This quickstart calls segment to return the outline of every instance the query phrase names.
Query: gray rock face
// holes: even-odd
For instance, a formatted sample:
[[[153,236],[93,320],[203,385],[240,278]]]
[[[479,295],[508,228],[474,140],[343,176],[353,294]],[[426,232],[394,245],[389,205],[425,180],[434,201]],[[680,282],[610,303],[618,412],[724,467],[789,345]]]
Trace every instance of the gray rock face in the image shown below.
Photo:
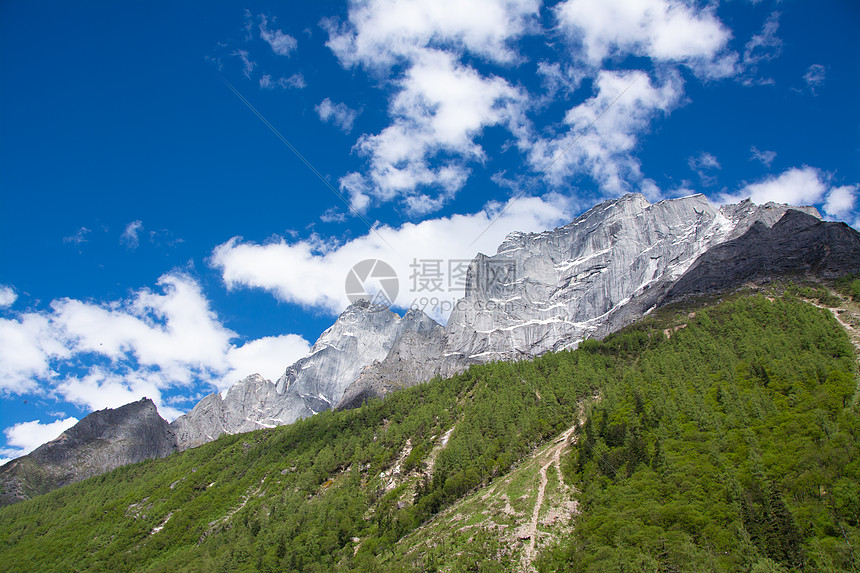
[[[152,458],[164,457],[177,450],[176,439],[167,422],[159,416],[153,402],[147,398],[116,408],[93,412],[54,440],[44,444],[29,454],[8,462],[0,470],[0,505],[6,505],[109,471],[118,467]]]
[[[768,227],[780,219],[789,207],[770,203],[759,207],[748,201],[718,209],[710,205],[702,194],[651,204],[641,195],[631,193],[619,199],[601,203],[566,226],[538,234],[514,233],[509,235],[493,257],[479,255],[470,266],[465,297],[458,302],[447,324],[447,354],[474,360],[517,359],[575,345],[584,338],[604,335],[624,326],[655,305],[668,288],[709,248],[744,234],[757,221]],[[801,208],[818,218],[814,208]]]
[[[461,358],[446,355],[446,345],[447,337],[443,327],[437,324],[431,330],[423,332],[407,331],[396,342],[386,357],[380,362],[375,362],[364,369],[358,379],[347,388],[337,405],[336,409],[346,409],[358,407],[368,399],[383,397],[390,392],[412,386],[437,377],[446,378],[463,371],[470,362]]]
[[[386,358],[393,347],[407,334],[419,337],[431,337],[440,330],[440,326],[421,311],[411,311],[401,317],[384,307],[360,299],[344,311],[333,325],[320,336],[308,355],[287,368],[285,374],[274,383],[256,375],[250,376],[223,393],[207,396],[187,414],[178,418],[171,424],[176,434],[180,448],[185,449],[213,440],[223,433],[237,433],[286,424],[330,408],[340,401],[345,391],[367,367]]]
[[[758,221],[742,236],[714,247],[699,258],[695,263],[669,290],[661,303],[666,303],[693,295],[707,294],[738,287],[748,282],[767,280],[774,276],[794,275],[813,276],[819,278],[834,278],[850,273],[860,272],[860,233],[843,223],[824,222],[814,217],[796,210],[790,210],[771,228]]]

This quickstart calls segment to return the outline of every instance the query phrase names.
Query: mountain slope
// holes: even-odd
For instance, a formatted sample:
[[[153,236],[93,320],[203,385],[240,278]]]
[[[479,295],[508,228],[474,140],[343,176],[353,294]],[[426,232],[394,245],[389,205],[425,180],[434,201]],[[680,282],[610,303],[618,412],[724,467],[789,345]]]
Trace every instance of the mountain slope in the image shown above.
[[[17,502],[68,484],[101,474],[120,466],[139,462],[146,459],[165,457],[177,450],[176,440],[166,421],[159,416],[155,404],[149,399],[145,399],[114,409],[106,409],[93,412],[55,439],[42,445],[31,453],[11,461],[0,468],[0,505]]]
[[[511,233],[492,257],[479,256],[473,264],[465,298],[458,302],[448,322],[448,352],[482,360],[520,358],[571,346],[588,337],[602,337],[639,318],[704,253],[716,245],[740,236],[756,223],[770,228],[790,207],[771,203],[759,206],[748,201],[716,209],[701,194],[650,204],[641,194],[628,194],[620,199],[603,202],[562,228],[535,234]],[[799,208],[818,218],[814,208]]]
[[[860,271],[860,233],[843,223],[824,222],[812,216],[793,209],[788,211],[772,228],[757,222],[742,236],[714,247],[702,255],[695,263],[666,293],[663,303],[688,296],[711,293],[737,287],[747,282],[788,275],[833,278]]]
[[[666,293],[700,256],[726,241],[734,241],[753,227],[770,228],[791,208],[816,219],[821,217],[814,208],[774,204],[756,205],[749,200],[715,209],[702,194],[650,204],[641,194],[629,194],[618,199],[603,202],[563,227],[540,233],[511,233],[493,256],[477,255],[468,270],[465,296],[457,302],[444,330],[429,340],[422,340],[410,348],[399,347],[398,354],[418,357],[405,369],[396,357],[371,366],[345,393],[346,399],[339,407],[359,404],[362,399],[385,396],[386,392],[466,369],[470,364],[535,356],[548,351],[574,347],[585,338],[601,338],[633,322],[664,299]],[[816,248],[818,230],[813,230],[794,244],[798,252]],[[788,260],[773,275],[793,271],[794,260]],[[755,245],[743,244],[746,249],[755,249]]]
[[[514,510],[529,517],[513,490],[535,487],[507,479],[518,468],[542,482],[544,495],[561,501],[554,452],[558,451],[565,482],[581,491],[567,501],[579,501],[582,513],[550,546],[539,536],[535,564],[544,569],[606,570],[644,564],[657,569],[700,568],[721,571],[803,560],[799,568],[844,570],[850,556],[845,549],[860,542],[860,523],[856,521],[855,484],[860,483],[860,422],[855,397],[856,362],[847,336],[830,313],[774,291],[717,305],[661,309],[642,322],[602,341],[584,343],[580,349],[544,355],[536,360],[478,365],[459,375],[390,394],[386,400],[343,412],[328,411],[287,426],[230,436],[170,457],[130,466],[0,510],[0,559],[10,571],[49,570],[176,571],[396,570],[494,566],[492,530],[473,528],[474,536],[445,521],[459,512],[443,512],[472,492],[479,522],[505,492]],[[540,452],[581,418],[580,405],[599,391],[601,399],[589,407],[572,456],[562,449]],[[434,547],[414,550],[422,528],[438,525],[447,532]],[[791,536],[769,535],[761,526],[773,518]]]
[[[411,311],[400,317],[386,307],[359,300],[344,311],[332,326],[322,334],[311,349],[311,353],[287,368],[285,374],[274,383],[256,375],[246,378],[222,393],[213,393],[202,400],[189,412],[170,424],[177,436],[180,448],[185,449],[211,441],[224,433],[233,434],[290,423],[328,409],[340,401],[347,387],[355,381],[366,367],[385,358],[395,344],[407,334],[423,336],[439,328],[437,324],[421,311]]]

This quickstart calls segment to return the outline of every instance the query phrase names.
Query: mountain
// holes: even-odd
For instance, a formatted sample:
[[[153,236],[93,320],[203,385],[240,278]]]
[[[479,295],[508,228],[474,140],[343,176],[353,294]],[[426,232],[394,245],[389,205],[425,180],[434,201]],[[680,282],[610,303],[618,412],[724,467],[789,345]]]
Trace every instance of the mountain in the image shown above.
[[[695,263],[666,293],[665,302],[689,296],[717,292],[737,287],[750,281],[756,282],[773,277],[793,275],[832,278],[860,272],[860,233],[843,223],[824,222],[792,208],[771,228],[758,221],[742,236],[714,247],[702,255]]]
[[[725,241],[733,241],[755,226],[769,229],[792,208],[817,221],[821,217],[813,207],[793,207],[771,203],[759,206],[749,200],[715,209],[702,194],[651,204],[640,194],[629,194],[617,199],[600,203],[566,226],[540,233],[511,233],[492,257],[480,253],[469,266],[464,297],[457,302],[445,328],[407,348],[402,343],[395,354],[379,364],[373,364],[345,393],[339,408],[359,405],[361,400],[383,396],[392,390],[462,371],[470,365],[495,360],[516,360],[536,356],[548,351],[571,348],[586,338],[601,338],[634,321],[663,301],[667,292],[701,255]],[[817,228],[796,242],[801,251],[816,240]],[[841,237],[827,237],[818,242],[839,242]],[[794,260],[789,260],[779,272],[793,268]],[[754,250],[756,245],[744,243],[743,248]]]
[[[59,487],[94,476],[124,465],[135,463],[148,459],[165,457],[177,450],[176,439],[167,422],[160,417],[152,400],[146,398],[115,409],[106,409],[93,412],[55,439],[42,445],[29,454],[6,463],[0,470],[0,506],[27,499]]]
[[[483,361],[494,359],[515,359],[573,346],[585,338],[602,337],[631,322],[653,307],[670,286],[703,254],[716,245],[740,236],[757,223],[770,228],[790,207],[771,203],[759,207],[748,201],[716,209],[702,194],[650,204],[641,194],[630,194],[599,204],[564,227],[541,233],[511,233],[492,257],[480,255],[474,260],[464,299],[457,304],[447,324],[448,339],[446,352]],[[799,208],[816,217],[820,217],[814,207]]]
[[[322,334],[311,349],[311,353],[287,368],[285,373],[274,383],[257,375],[250,376],[221,393],[213,393],[202,400],[190,411],[170,424],[177,437],[180,449],[186,449],[212,440],[224,433],[233,434],[290,423],[328,409],[340,401],[345,391],[361,374],[367,366],[385,359],[393,347],[407,335],[422,337],[439,329],[438,324],[420,311],[409,311],[402,318],[384,306],[360,299],[345,310],[331,327]]]
[[[346,309],[315,343],[309,355],[290,365],[276,382],[252,374],[224,391],[206,396],[192,410],[169,424],[179,450],[186,450],[222,436],[288,424],[332,408],[347,409],[434,378],[446,378],[465,371],[469,366],[499,360],[519,360],[577,346],[584,339],[602,339],[669,301],[691,294],[738,286],[744,282],[798,273],[830,278],[859,268],[857,233],[844,224],[822,223],[816,209],[773,204],[756,205],[749,201],[715,208],[701,194],[651,204],[639,193],[598,204],[569,224],[543,233],[511,233],[492,256],[478,254],[468,269],[465,296],[458,301],[445,327],[415,309],[401,317],[385,307],[361,299]],[[51,488],[22,485],[30,478],[18,478],[3,489],[9,499],[20,499],[20,490],[44,491]],[[117,455],[114,465],[103,463],[101,472],[128,461]],[[88,468],[81,476],[93,475]]]
[[[433,327],[422,332],[406,332],[397,340],[383,360],[374,362],[364,368],[358,378],[347,387],[336,406],[337,410],[358,407],[368,399],[382,397],[393,391],[402,389],[436,377],[445,378],[463,371],[467,363],[462,360],[453,360],[445,354],[446,333],[442,326],[434,323]]]
[[[234,435],[168,457],[128,466],[0,510],[0,560],[6,571],[515,571],[853,571],[860,537],[858,486],[860,482],[860,415],[855,402],[857,358],[841,323],[857,324],[860,306],[846,294],[860,290],[860,280],[836,293],[805,285],[778,284],[665,306],[615,334],[531,359],[475,365],[462,374],[391,393],[386,399],[341,412],[329,410],[285,426]],[[798,298],[799,291],[832,300],[827,310]]]

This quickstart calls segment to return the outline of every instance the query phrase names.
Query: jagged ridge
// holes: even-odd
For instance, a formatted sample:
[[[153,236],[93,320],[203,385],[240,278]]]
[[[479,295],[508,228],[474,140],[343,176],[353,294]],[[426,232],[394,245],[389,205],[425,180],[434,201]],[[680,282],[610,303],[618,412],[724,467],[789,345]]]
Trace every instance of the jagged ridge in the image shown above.
[[[117,408],[93,412],[55,439],[42,445],[29,454],[8,462],[0,470],[0,506],[14,503],[71,483],[95,476],[120,466],[169,455],[177,450],[176,439],[167,422],[160,417],[152,400],[146,398]]]

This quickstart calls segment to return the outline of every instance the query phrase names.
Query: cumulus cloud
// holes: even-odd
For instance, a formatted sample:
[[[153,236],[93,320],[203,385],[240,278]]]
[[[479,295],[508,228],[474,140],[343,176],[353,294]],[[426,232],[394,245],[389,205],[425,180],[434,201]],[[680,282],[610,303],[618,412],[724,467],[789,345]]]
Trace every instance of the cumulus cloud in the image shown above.
[[[328,45],[346,67],[361,65],[378,69],[404,62],[410,62],[429,48],[450,47],[457,51],[467,51],[496,62],[511,62],[518,57],[511,43],[529,28],[540,9],[539,0],[473,0],[466,2],[459,0],[439,0],[428,2],[412,0],[371,0],[364,2],[353,2],[350,7],[348,24],[340,28],[331,27]]]
[[[655,118],[668,113],[677,105],[683,93],[683,84],[679,75],[672,73],[665,75],[662,84],[653,84],[648,75],[641,71],[623,72],[603,70],[599,73],[595,81],[595,95],[567,111],[564,120],[565,133],[553,138],[528,137],[519,143],[529,154],[528,159],[535,170],[547,169],[546,176],[553,185],[560,185],[565,179],[580,173],[586,173],[599,183],[603,195],[615,195],[630,191],[642,191],[649,195],[649,189],[655,189],[652,183],[643,177],[639,162],[633,153],[638,144],[640,134],[646,132]]]
[[[52,368],[51,359],[67,359],[71,353],[59,338],[48,316],[37,313],[26,313],[15,319],[0,318],[0,393],[10,392],[17,393],[32,392],[37,390],[39,386],[38,379],[44,380],[53,378],[57,375]]]
[[[769,177],[762,181],[748,185],[735,194],[723,193],[720,197],[722,202],[735,202],[748,198],[758,204],[772,202],[794,205],[820,205],[827,216],[834,217],[844,217],[850,214],[854,204],[859,185],[834,187],[830,185],[828,175],[813,167],[805,166],[801,168],[791,168],[776,176]]]
[[[281,361],[281,370],[307,352],[310,345],[300,337],[292,334],[249,341],[240,346],[232,343],[238,336],[222,324],[212,310],[198,283],[187,275],[165,274],[159,281],[161,293],[142,288],[127,300],[100,304],[70,299],[54,300],[50,311],[22,313],[12,319],[0,319],[0,391],[13,393],[32,392],[57,395],[89,409],[119,406],[145,396],[152,398],[164,416],[174,416],[179,413],[162,404],[162,391],[170,388],[191,386],[202,383],[222,388],[253,372],[273,374],[272,364]],[[253,360],[259,360],[260,367],[252,368]]]
[[[725,63],[718,58],[730,38],[730,33],[714,14],[711,8],[698,9],[689,3],[676,0],[642,0],[634,2],[623,0],[567,0],[555,6],[555,15],[562,29],[582,45],[584,60],[597,67],[607,58],[631,54],[650,58],[656,61],[686,62],[697,68],[707,64],[719,75],[725,75]]]
[[[11,306],[17,299],[18,295],[12,287],[5,285],[0,285],[0,308],[5,308]]]
[[[222,377],[229,382],[219,385],[222,389],[252,373],[257,373],[269,380],[276,380],[284,374],[286,367],[309,352],[309,343],[303,337],[293,334],[265,337],[247,342],[240,346],[234,346],[228,349],[226,359],[229,365],[229,371]]]
[[[369,159],[369,173],[365,176],[350,174],[341,179],[341,185],[353,196],[369,195],[381,201],[387,201],[400,197],[408,198],[405,203],[411,212],[421,214],[437,209],[455,195],[464,185],[469,174],[468,161],[483,161],[485,152],[475,140],[485,127],[510,121],[517,104],[523,101],[526,96],[499,77],[484,77],[471,67],[461,65],[451,53],[439,51],[426,51],[421,54],[398,83],[400,90],[390,103],[389,110],[393,122],[378,134],[361,136],[355,148]],[[433,164],[431,160],[441,155],[455,158]],[[417,188],[431,188],[425,193],[416,193]]]
[[[842,186],[831,189],[827,196],[823,209],[826,215],[836,218],[843,218],[848,216],[853,210],[856,200],[858,189],[860,189],[860,185],[853,185],[849,186]]]
[[[73,416],[44,424],[39,420],[18,423],[3,430],[7,444],[5,448],[0,449],[0,466],[10,460],[28,454],[42,444],[57,438],[61,433],[75,425],[79,420]]]
[[[683,99],[683,81],[677,66],[684,65],[702,78],[724,77],[738,73],[740,56],[727,48],[731,33],[718,19],[712,6],[700,7],[681,0],[564,0],[542,14],[539,0],[494,0],[421,2],[416,0],[370,0],[351,3],[346,23],[328,22],[329,46],[345,68],[362,67],[392,89],[388,104],[389,125],[377,133],[362,135],[354,148],[367,160],[366,168],[346,174],[339,182],[356,210],[363,211],[378,203],[397,201],[410,216],[423,216],[442,208],[465,186],[475,165],[484,163],[488,155],[479,140],[489,127],[501,127],[509,131],[531,168],[540,173],[553,161],[546,180],[551,185],[563,185],[570,176],[585,173],[596,179],[604,196],[635,190],[658,196],[656,185],[642,175],[639,161],[633,155],[641,134],[649,129],[654,118],[672,110]],[[570,50],[560,61],[537,61],[536,72],[547,93],[535,97],[506,73],[522,60],[516,45],[525,36],[538,33],[545,18],[552,15]],[[595,95],[569,109],[553,133],[536,132],[529,115],[544,110],[554,94],[572,94],[588,78],[593,79]],[[651,78],[645,71],[601,71],[606,59],[630,56],[650,58],[657,66]],[[624,90],[630,90],[605,113],[608,104]],[[599,121],[584,134],[583,130],[599,117]],[[576,145],[562,154],[576,138]]]
[[[357,210],[366,209],[374,199],[381,202],[399,199],[410,214],[422,215],[439,209],[464,186],[470,172],[468,163],[485,159],[484,151],[476,141],[486,127],[513,122],[528,97],[502,77],[485,75],[462,61],[466,53],[497,63],[511,63],[518,57],[512,43],[532,25],[541,5],[535,0],[510,1],[504,2],[495,0],[419,2],[412,0],[373,1],[351,4],[348,22],[341,26],[330,26],[329,46],[345,67],[362,66],[389,81],[394,90],[389,103],[390,125],[377,134],[361,136],[355,148],[369,160],[368,173],[349,173],[339,181]]]
[[[422,261],[440,261],[444,271],[450,261],[469,262],[478,251],[493,253],[508,233],[515,230],[540,231],[569,221],[572,215],[570,200],[557,194],[541,198],[527,197],[511,203],[496,223],[490,226],[492,219],[502,211],[503,205],[494,204],[477,213],[430,219],[417,223],[406,223],[399,227],[382,227],[340,245],[323,245],[313,240],[290,241],[283,239],[265,244],[247,242],[234,238],[214,249],[211,259],[212,266],[219,269],[228,288],[258,288],[268,291],[281,300],[338,313],[348,305],[345,289],[345,279],[350,268],[364,259],[382,259],[394,268],[400,280],[399,294],[394,304],[400,308],[408,308],[420,297],[454,300],[463,295],[463,285],[448,285],[449,275],[442,277],[444,290],[427,292],[413,288],[410,277],[415,273],[414,263]],[[437,308],[421,306],[438,320],[445,320],[451,309]],[[483,232],[476,244],[468,245]],[[385,242],[397,248],[392,250]]]
[[[323,122],[331,122],[344,132],[348,133],[352,130],[353,124],[359,112],[350,108],[345,103],[334,103],[329,98],[325,98],[322,102],[314,107]]]
[[[259,27],[261,39],[268,43],[275,54],[282,56],[289,56],[297,47],[297,40],[292,36],[283,32],[280,29],[268,30],[268,18],[264,15],[260,16],[261,21]]]
[[[120,243],[132,250],[136,249],[139,245],[139,233],[143,228],[142,220],[136,220],[129,223],[125,228],[120,237]]]

